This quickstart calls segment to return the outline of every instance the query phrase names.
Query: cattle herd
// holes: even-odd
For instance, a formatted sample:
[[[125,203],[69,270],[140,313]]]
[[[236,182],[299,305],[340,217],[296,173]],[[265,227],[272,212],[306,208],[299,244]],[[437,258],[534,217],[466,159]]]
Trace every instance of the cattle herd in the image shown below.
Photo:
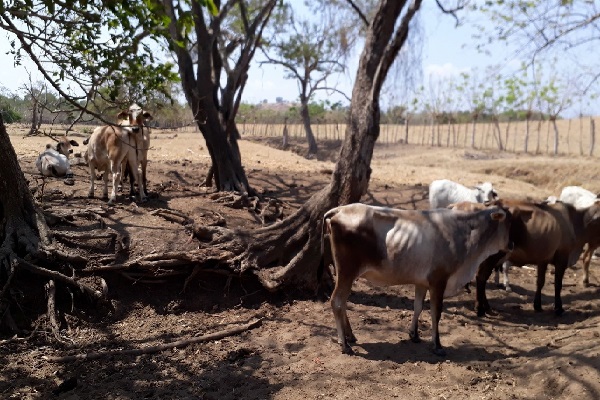
[[[139,191],[139,201],[145,202],[147,194],[146,184],[147,156],[150,145],[150,129],[147,124],[152,118],[151,114],[134,103],[126,110],[121,111],[117,116],[117,124],[97,127],[89,138],[82,143],[88,145],[84,157],[89,166],[90,182],[89,197],[94,197],[95,170],[102,171],[104,184],[102,199],[108,199],[108,204],[113,204],[116,200],[116,189],[122,182],[123,175],[130,175],[130,196],[134,195],[134,183],[138,183]],[[62,137],[54,149],[51,145],[46,145],[46,150],[37,157],[36,166],[42,175],[49,176],[71,178],[72,174],[68,158],[72,150],[71,146],[78,146],[78,142]],[[109,199],[108,195],[108,184],[109,172],[112,176],[112,191]]]
[[[476,294],[475,307],[479,317],[492,310],[486,298],[485,285],[493,270],[503,265],[505,285],[508,290],[508,269],[511,265],[518,266],[533,265],[537,267],[536,290],[533,303],[535,311],[542,311],[541,294],[548,265],[553,263],[555,270],[554,313],[559,316],[564,312],[561,294],[563,277],[567,268],[575,264],[583,252],[584,274],[583,285],[589,285],[589,264],[594,251],[600,244],[600,201],[596,194],[577,186],[564,187],[559,198],[552,196],[539,203],[500,198],[489,181],[471,189],[450,180],[439,180],[431,183],[429,190],[430,210],[404,210],[355,204],[334,208],[324,215],[322,229],[322,250],[325,264],[332,262],[335,268],[336,282],[331,301],[339,342],[343,353],[352,354],[351,343],[356,341],[347,316],[346,305],[354,280],[361,276],[376,284],[386,285],[415,284],[414,313],[408,334],[413,342],[419,342],[418,321],[426,293],[430,292],[433,352],[443,357],[446,353],[440,343],[438,327],[442,310],[443,298],[455,295],[474,278],[476,282]]]
[[[493,270],[503,269],[505,289],[510,290],[508,275],[510,266],[537,266],[536,290],[533,303],[535,311],[542,311],[541,294],[548,265],[553,263],[555,270],[554,312],[559,315],[564,312],[561,296],[562,282],[566,269],[576,263],[583,252],[583,285],[589,285],[589,266],[594,250],[600,246],[600,201],[596,194],[577,186],[564,187],[559,197],[551,196],[544,201],[536,203],[499,197],[491,182],[486,182],[471,188],[445,179],[432,182],[429,187],[430,210],[402,210],[358,204],[337,207],[325,213],[322,223],[322,246],[323,258],[320,270],[330,261],[334,267],[336,282],[331,301],[339,343],[343,353],[353,354],[350,344],[356,341],[346,311],[353,282],[360,276],[380,285],[411,284],[415,286],[414,312],[409,332],[412,342],[419,342],[418,319],[422,310],[426,293],[430,292],[433,352],[442,356],[446,354],[440,342],[438,329],[444,298],[455,295],[474,279],[476,283],[475,308],[479,317],[491,310],[485,291],[485,285]],[[150,144],[150,130],[147,124],[153,116],[134,103],[130,108],[117,114],[117,124],[97,127],[83,143],[88,145],[84,157],[89,164],[90,181],[89,198],[94,196],[95,170],[102,171],[104,181],[103,196],[111,205],[116,199],[116,190],[124,174],[130,174],[130,195],[134,195],[134,182],[138,183],[140,201],[145,201],[147,195],[146,182],[147,155]],[[68,157],[78,143],[63,136],[54,147],[48,145],[35,162],[42,176],[73,178]],[[108,198],[108,175],[112,174],[112,193]]]

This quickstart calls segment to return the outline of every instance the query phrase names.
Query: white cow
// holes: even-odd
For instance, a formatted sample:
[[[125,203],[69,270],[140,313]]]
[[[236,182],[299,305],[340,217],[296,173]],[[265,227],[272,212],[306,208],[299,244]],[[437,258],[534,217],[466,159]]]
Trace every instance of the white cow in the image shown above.
[[[600,200],[595,193],[578,186],[567,186],[562,189],[559,200],[565,203],[572,204],[577,209],[582,209],[590,207]],[[591,238],[591,241],[588,242],[584,253],[582,257],[583,265],[583,279],[582,283],[585,287],[589,286],[589,266],[594,252],[600,245],[600,239]]]
[[[445,208],[452,204],[459,203],[465,201],[477,203],[482,203],[495,200],[498,196],[491,182],[486,182],[476,186],[472,189],[468,188],[461,184],[447,179],[442,180],[436,180],[431,183],[429,187],[429,200],[431,209],[440,208]]]
[[[73,174],[70,167],[69,156],[73,151],[72,146],[78,146],[79,144],[74,140],[70,140],[65,137],[61,137],[54,149],[50,144],[47,144],[44,152],[40,153],[36,161],[36,166],[37,168],[43,176],[47,176],[72,178]]]

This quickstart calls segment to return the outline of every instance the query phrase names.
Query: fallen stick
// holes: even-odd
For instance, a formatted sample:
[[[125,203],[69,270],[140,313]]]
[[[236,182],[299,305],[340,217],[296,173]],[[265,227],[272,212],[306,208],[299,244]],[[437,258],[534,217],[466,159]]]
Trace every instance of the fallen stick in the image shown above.
[[[105,357],[127,355],[135,355],[150,354],[159,352],[177,347],[178,348],[184,347],[191,344],[221,339],[225,337],[231,336],[260,326],[262,322],[262,317],[246,324],[229,329],[188,339],[184,339],[174,342],[137,349],[117,350],[110,351],[85,353],[67,356],[57,357],[48,357],[47,360],[51,362],[67,362],[85,360],[95,360]]]

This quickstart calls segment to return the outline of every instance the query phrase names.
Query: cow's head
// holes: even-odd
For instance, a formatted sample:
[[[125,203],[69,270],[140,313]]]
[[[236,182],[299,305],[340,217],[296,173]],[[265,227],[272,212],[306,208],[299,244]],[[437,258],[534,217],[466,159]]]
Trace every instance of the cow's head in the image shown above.
[[[134,103],[130,107],[128,110],[124,110],[120,112],[117,116],[118,124],[130,128],[133,133],[138,133],[143,126],[153,119],[152,115],[148,112],[143,110],[141,107]]]
[[[61,137],[56,145],[56,151],[64,155],[68,158],[70,154],[74,153],[73,152],[72,146],[79,146],[79,144],[74,140],[70,140],[65,137]]]
[[[480,184],[474,187],[479,191],[480,202],[493,201],[497,199],[498,199],[498,195],[493,186],[491,182],[485,182],[481,184]]]

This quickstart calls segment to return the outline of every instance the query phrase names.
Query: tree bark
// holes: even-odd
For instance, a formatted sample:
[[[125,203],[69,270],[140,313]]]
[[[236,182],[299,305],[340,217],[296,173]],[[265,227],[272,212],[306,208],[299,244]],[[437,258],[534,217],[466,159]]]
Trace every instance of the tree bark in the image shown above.
[[[333,207],[359,201],[366,192],[371,174],[370,165],[375,144],[380,132],[380,112],[379,97],[382,85],[392,63],[407,37],[409,22],[421,6],[421,0],[414,0],[410,6],[395,0],[382,0],[369,26],[354,85],[343,145],[330,184],[312,197],[296,212],[284,220],[273,225],[249,232],[238,232],[230,242],[213,244],[237,253],[241,272],[249,271],[255,274],[266,289],[275,290],[285,287],[300,290],[313,290],[318,286],[317,273],[320,257],[322,220],[324,213]],[[407,8],[400,23],[396,24],[403,8]]]
[[[301,102],[300,112],[308,144],[308,150],[307,157],[310,157],[316,155],[318,150],[318,146],[316,141],[312,130],[311,123],[310,115],[308,107],[308,99],[303,98]]]

